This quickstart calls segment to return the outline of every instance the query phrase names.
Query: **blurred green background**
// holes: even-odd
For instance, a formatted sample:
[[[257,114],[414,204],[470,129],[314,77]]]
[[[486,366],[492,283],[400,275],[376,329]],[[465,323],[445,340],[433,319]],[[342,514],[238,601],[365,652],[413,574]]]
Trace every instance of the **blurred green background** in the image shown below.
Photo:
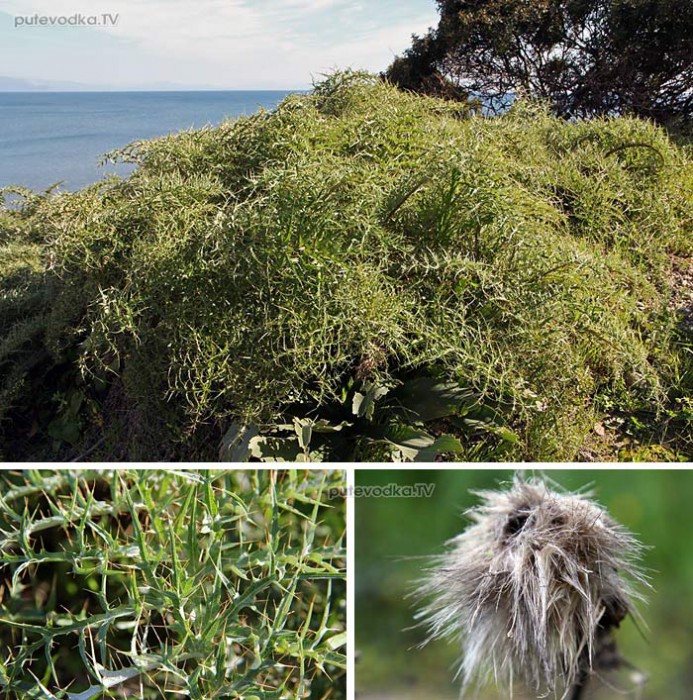
[[[431,498],[356,498],[356,640],[357,646],[356,687],[359,700],[458,699],[460,685],[453,680],[459,652],[454,645],[439,641],[417,649],[425,634],[413,626],[413,603],[405,597],[427,563],[419,557],[440,553],[444,542],[459,533],[468,523],[462,512],[479,501],[469,490],[496,487],[512,479],[512,470],[402,470],[357,470],[356,485],[436,483]],[[650,677],[641,696],[629,695],[644,700],[690,700],[693,682],[693,471],[664,470],[549,470],[545,475],[566,489],[575,490],[591,485],[595,499],[648,546],[644,561],[655,590],[648,592],[648,604],[639,607],[649,629],[642,635],[629,617],[617,633],[618,645],[624,657]],[[592,688],[589,697],[602,700],[624,696],[611,688]],[[482,700],[500,700],[505,694],[490,687],[477,696]],[[608,679],[619,687],[633,688],[629,673]],[[525,470],[526,476],[541,474],[533,470]]]

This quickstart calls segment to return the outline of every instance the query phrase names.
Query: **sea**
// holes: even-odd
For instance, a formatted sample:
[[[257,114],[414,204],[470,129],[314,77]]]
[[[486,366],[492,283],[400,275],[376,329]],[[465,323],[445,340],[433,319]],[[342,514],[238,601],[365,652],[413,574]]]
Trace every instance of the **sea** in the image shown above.
[[[189,128],[199,128],[209,124],[215,125],[226,119],[254,113],[260,108],[271,109],[290,93],[285,91],[159,91],[155,92],[0,92],[0,187],[19,185],[41,192],[57,182],[62,190],[72,191],[97,181],[109,173],[126,176],[134,166],[127,164],[99,166],[102,155],[138,140],[148,139]]]

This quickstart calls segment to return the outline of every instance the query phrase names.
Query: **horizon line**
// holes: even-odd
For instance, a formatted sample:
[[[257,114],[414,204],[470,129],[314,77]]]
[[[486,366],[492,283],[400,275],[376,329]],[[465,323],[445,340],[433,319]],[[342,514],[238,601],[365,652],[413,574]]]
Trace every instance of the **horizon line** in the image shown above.
[[[177,92],[307,92],[311,88],[181,88],[177,89],[167,88],[136,88],[76,89],[72,90],[52,89],[41,89],[9,90],[0,88],[0,93],[9,94],[26,94],[65,93],[69,94],[90,93],[121,93],[144,92],[168,92],[172,93]]]

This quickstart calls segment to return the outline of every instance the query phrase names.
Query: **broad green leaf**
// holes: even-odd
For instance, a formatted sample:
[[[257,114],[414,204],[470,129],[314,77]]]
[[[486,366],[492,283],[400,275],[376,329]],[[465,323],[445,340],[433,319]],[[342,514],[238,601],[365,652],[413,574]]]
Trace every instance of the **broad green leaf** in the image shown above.
[[[419,451],[418,455],[414,458],[416,462],[428,462],[433,461],[441,454],[445,453],[462,454],[464,449],[460,441],[454,436],[444,435],[439,437],[429,446]]]
[[[281,438],[269,436],[255,436],[251,442],[251,453],[253,457],[264,462],[294,462],[298,461],[300,457],[304,457],[303,451],[299,445],[297,438]]]
[[[365,395],[359,392],[355,393],[352,403],[352,413],[360,418],[372,419],[374,414],[376,401],[377,401],[388,393],[389,388],[384,386],[370,385],[367,389]]]
[[[393,393],[393,399],[397,400],[401,406],[410,411],[420,420],[426,422],[446,417],[452,415],[463,408],[474,405],[476,398],[473,392],[454,383],[446,383],[432,377],[419,377],[406,382]]]
[[[306,418],[301,419],[299,418],[294,418],[294,429],[298,438],[299,445],[303,450],[307,451],[310,445],[313,429],[313,421]]]
[[[318,433],[328,433],[341,432],[345,427],[349,427],[353,424],[347,421],[343,421],[337,424],[332,424],[324,419],[319,419],[313,425],[313,432]]]
[[[219,451],[219,456],[221,461],[237,462],[247,462],[251,454],[251,441],[258,433],[256,426],[243,426],[236,424],[232,424],[222,439]]]

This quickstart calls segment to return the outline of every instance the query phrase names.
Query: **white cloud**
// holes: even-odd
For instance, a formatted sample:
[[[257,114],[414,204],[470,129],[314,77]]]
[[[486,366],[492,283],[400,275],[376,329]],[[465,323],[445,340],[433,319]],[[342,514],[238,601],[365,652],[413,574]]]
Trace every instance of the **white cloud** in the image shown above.
[[[279,10],[300,10],[306,12],[313,12],[330,8],[344,4],[344,0],[275,0],[272,4],[272,9]]]
[[[82,15],[120,14],[116,27],[102,27],[98,30],[133,43],[148,59],[140,62],[139,75],[132,75],[131,57],[124,56],[123,66],[118,70],[117,83],[167,80],[181,83],[214,85],[240,89],[308,86],[311,76],[333,68],[349,66],[377,70],[385,69],[394,55],[409,46],[411,34],[424,32],[437,19],[431,0],[420,0],[424,14],[412,17],[401,11],[398,23],[383,26],[362,4],[361,0],[215,0],[4,0],[3,10],[15,15]],[[90,75],[90,65],[75,68],[74,60],[65,79],[83,81]],[[330,34],[324,36],[317,18],[330,18]],[[338,22],[346,16],[351,24],[340,38]]]

